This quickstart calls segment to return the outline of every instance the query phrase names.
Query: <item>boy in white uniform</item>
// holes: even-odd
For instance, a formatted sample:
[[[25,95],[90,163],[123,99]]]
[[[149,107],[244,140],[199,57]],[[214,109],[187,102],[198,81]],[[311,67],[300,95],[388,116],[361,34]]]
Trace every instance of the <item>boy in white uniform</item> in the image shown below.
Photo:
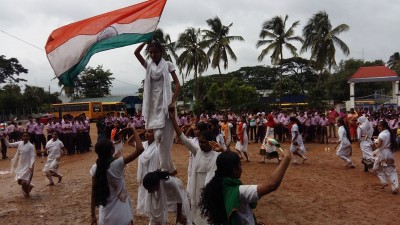
[[[47,178],[48,178],[50,182],[48,185],[50,186],[54,185],[54,182],[52,177],[56,177],[58,178],[58,182],[59,184],[62,180],[62,175],[58,173],[59,164],[60,158],[64,150],[65,152],[67,148],[65,148],[63,143],[58,139],[58,133],[53,131],[52,135],[52,139],[47,142],[45,149],[47,151],[48,157],[47,155],[47,160],[43,169]]]

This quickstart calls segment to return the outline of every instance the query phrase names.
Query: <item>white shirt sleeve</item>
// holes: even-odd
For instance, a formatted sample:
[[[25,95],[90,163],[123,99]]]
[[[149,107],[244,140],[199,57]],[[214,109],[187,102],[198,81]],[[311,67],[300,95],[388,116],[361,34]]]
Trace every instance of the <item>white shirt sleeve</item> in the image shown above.
[[[181,135],[180,134],[179,138],[185,147],[194,155],[198,154],[197,153],[197,148],[192,141],[190,141],[182,132]]]
[[[174,64],[171,62],[167,61],[168,66],[168,70],[170,73],[176,70]]]
[[[240,200],[242,202],[254,203],[256,202],[260,199],[259,198],[257,191],[257,185],[241,185],[239,186]]]

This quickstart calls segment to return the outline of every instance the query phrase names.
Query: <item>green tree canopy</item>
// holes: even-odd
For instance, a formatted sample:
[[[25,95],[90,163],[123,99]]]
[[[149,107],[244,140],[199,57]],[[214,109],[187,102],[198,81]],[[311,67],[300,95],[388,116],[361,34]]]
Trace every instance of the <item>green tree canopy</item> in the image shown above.
[[[203,38],[202,45],[209,48],[207,54],[211,59],[211,64],[212,68],[218,68],[219,74],[221,74],[220,63],[223,62],[223,68],[226,69],[228,68],[228,57],[235,61],[237,60],[237,57],[232,49],[230,45],[232,41],[244,41],[243,36],[229,36],[230,27],[234,24],[232,22],[229,26],[223,25],[219,17],[215,17],[206,21],[211,30],[203,30],[204,35]]]
[[[84,70],[79,77],[76,82],[79,97],[89,98],[102,97],[110,95],[110,87],[112,87],[112,83],[113,77],[110,76],[114,75],[108,70],[104,70],[102,66],[100,65],[95,68],[89,67]]]
[[[391,69],[395,71],[399,74],[400,74],[400,53],[398,52],[396,52],[392,55],[391,55],[387,63],[387,66]]]
[[[234,78],[227,82],[222,84],[214,83],[211,86],[208,90],[207,94],[207,98],[211,100],[219,109],[225,109],[229,108],[244,109],[253,104],[257,102],[259,97],[257,93],[255,88],[242,82],[235,78]],[[221,98],[224,93],[226,97],[226,102]]]
[[[8,79],[10,79],[17,83],[21,81],[25,81],[27,80],[21,78],[15,77],[13,76],[18,76],[22,73],[28,73],[28,70],[23,67],[16,58],[11,58],[7,59],[4,55],[0,55],[0,83],[6,83]]]
[[[334,28],[333,29],[328,15],[325,11],[320,11],[311,17],[303,29],[303,33],[304,41],[301,51],[301,53],[311,49],[311,59],[315,61],[314,65],[316,69],[322,73],[322,70],[327,66],[330,71],[332,66],[336,65],[335,55],[336,53],[336,45],[342,50],[345,55],[349,55],[350,51],[347,45],[338,36],[340,33],[348,31],[351,28],[346,24],[341,24]]]
[[[299,21],[295,21],[286,31],[286,23],[288,19],[288,15],[286,15],[284,19],[280,16],[276,16],[269,20],[265,21],[262,26],[262,29],[259,36],[262,39],[257,42],[256,47],[266,46],[262,51],[258,57],[258,61],[262,61],[266,55],[268,55],[271,50],[272,52],[271,59],[271,63],[275,65],[279,64],[283,58],[283,47],[287,48],[293,56],[297,56],[297,48],[290,43],[292,41],[298,41],[303,43],[303,39],[299,36],[294,36],[294,28],[299,25]]]

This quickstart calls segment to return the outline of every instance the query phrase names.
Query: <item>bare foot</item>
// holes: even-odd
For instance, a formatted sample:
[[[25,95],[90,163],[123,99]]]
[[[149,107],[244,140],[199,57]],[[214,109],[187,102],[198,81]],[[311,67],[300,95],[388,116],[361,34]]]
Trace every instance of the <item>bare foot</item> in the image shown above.
[[[54,183],[52,182],[48,184],[46,185],[48,186],[54,186]]]
[[[304,155],[303,160],[301,164],[304,164],[306,160],[308,160]]]
[[[383,186],[382,184],[380,188],[383,189],[387,186],[389,185],[387,184],[383,184]]]

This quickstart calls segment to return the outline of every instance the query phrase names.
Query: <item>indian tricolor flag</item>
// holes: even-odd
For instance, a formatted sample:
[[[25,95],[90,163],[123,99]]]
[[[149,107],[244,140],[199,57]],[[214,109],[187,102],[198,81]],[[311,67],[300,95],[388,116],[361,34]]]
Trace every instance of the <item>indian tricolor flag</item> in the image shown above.
[[[45,47],[47,56],[50,63],[54,70],[56,75],[65,86],[72,86],[75,78],[85,67],[89,61],[92,55],[98,52],[130,45],[151,40],[159,22],[166,0],[150,0],[138,4],[96,16],[61,27],[53,31],[49,37]]]

